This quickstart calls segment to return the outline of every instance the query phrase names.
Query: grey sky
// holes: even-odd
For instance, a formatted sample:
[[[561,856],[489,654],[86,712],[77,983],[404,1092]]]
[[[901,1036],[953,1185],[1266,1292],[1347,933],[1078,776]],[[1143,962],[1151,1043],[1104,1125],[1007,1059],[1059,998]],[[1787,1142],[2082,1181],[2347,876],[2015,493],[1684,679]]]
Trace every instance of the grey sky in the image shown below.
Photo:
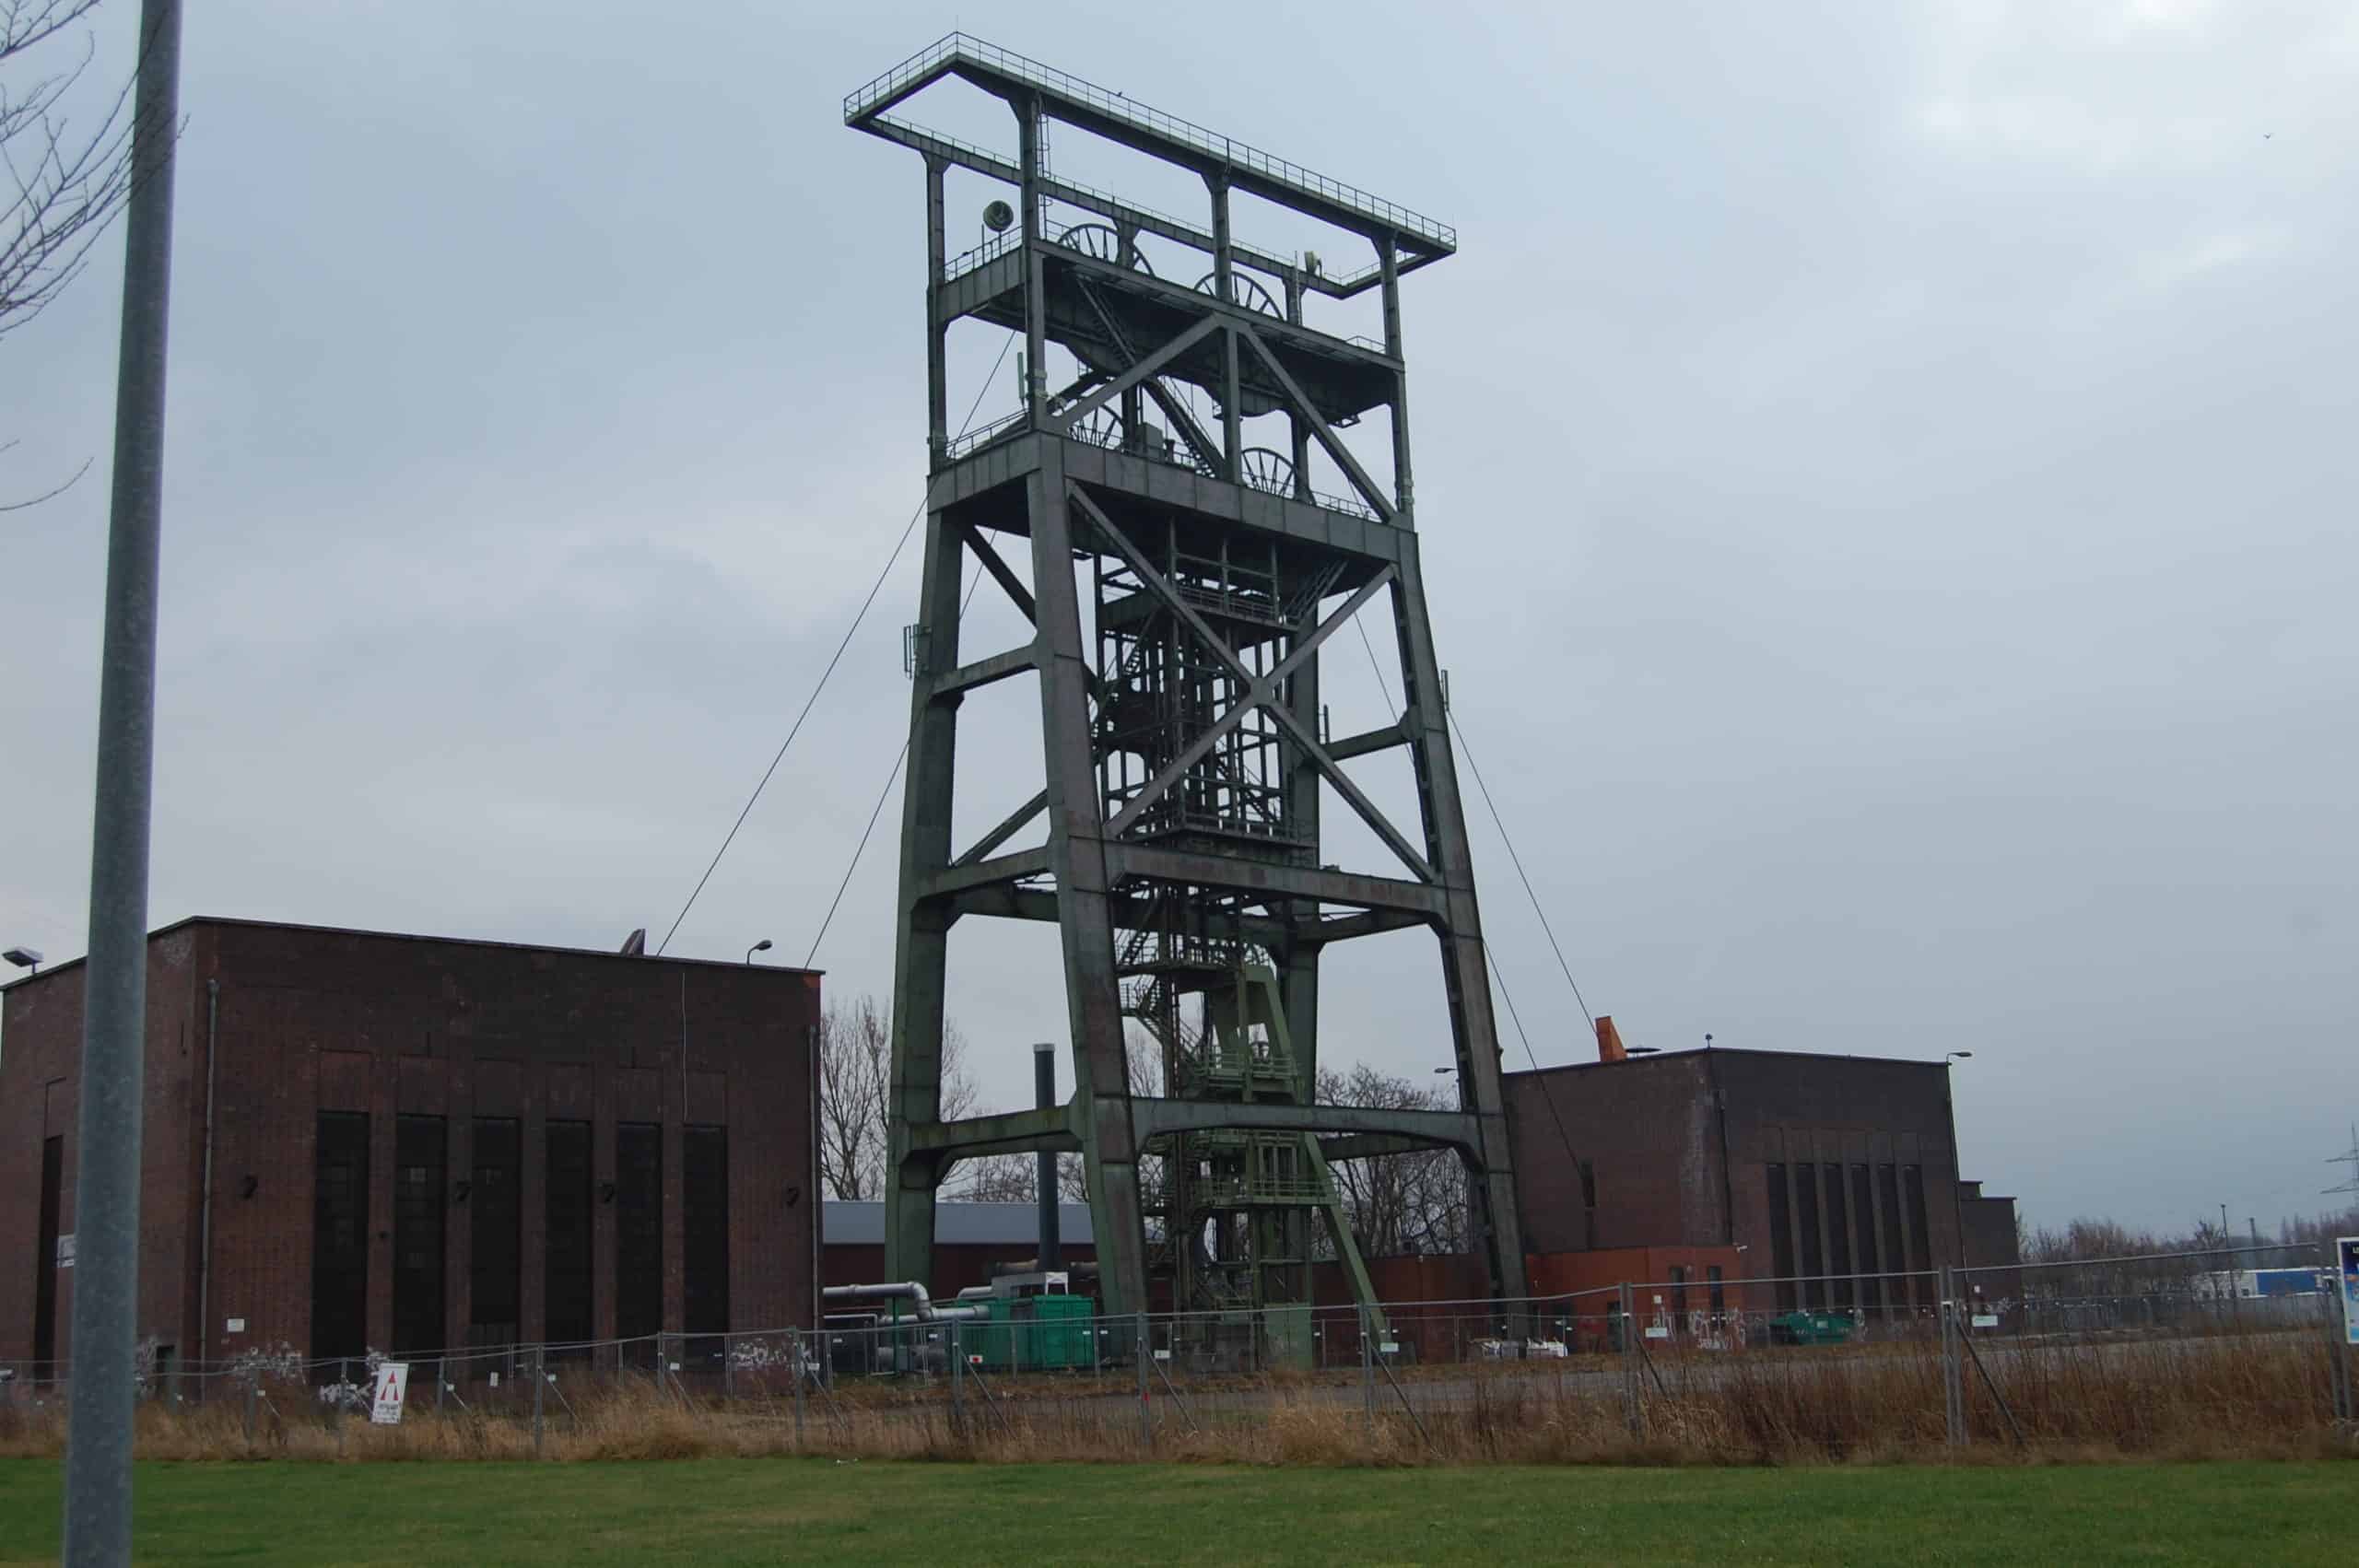
[[[213,913],[605,946],[669,924],[920,497],[924,439],[918,160],[840,127],[839,97],[954,24],[1455,223],[1463,252],[1407,286],[1421,530],[1453,703],[1589,999],[1634,1041],[1975,1057],[1955,1077],[1966,1167],[2046,1221],[2094,1211],[2154,1223],[2314,1211],[2353,1116],[2359,668],[2350,366],[2359,362],[2359,14],[2347,6],[1196,6],[1182,26],[1134,6],[839,7],[323,5],[204,6],[186,34],[153,916]],[[0,346],[0,487],[30,494],[95,453],[95,471],[59,501],[0,517],[0,938],[81,950],[116,287],[113,244],[63,305]],[[908,556],[674,951],[733,956],[764,935],[799,962],[901,738]],[[1051,932],[976,925],[954,948],[952,1000],[995,1104],[1027,1095],[1027,1042],[1062,1036]],[[1430,939],[1403,932],[1331,961],[1325,1052],[1419,1074],[1449,1055]],[[1489,938],[1541,1062],[1583,1059],[1583,1026],[1477,797],[1471,801]],[[892,807],[819,957],[839,993],[889,987]],[[970,703],[961,749],[978,819],[1028,794],[1029,688]],[[1329,661],[1338,726],[1382,714],[1351,637]],[[128,63],[133,6],[103,18],[101,63]]]

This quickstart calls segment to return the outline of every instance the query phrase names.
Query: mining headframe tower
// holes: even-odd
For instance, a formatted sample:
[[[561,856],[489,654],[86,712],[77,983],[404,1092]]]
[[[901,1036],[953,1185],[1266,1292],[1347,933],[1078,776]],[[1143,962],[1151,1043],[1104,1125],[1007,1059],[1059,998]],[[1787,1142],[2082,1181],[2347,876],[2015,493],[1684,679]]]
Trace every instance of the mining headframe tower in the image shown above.
[[[1400,280],[1456,251],[1455,231],[1418,214],[968,36],[954,33],[846,99],[846,124],[919,152],[924,166],[930,474],[899,875],[886,1230],[891,1278],[929,1278],[937,1188],[960,1158],[1042,1148],[1083,1153],[1107,1314],[1147,1311],[1153,1280],[1174,1310],[1210,1311],[1259,1336],[1269,1363],[1307,1356],[1312,1225],[1322,1221],[1363,1301],[1372,1295],[1337,1197],[1335,1163],[1434,1146],[1455,1149],[1468,1170],[1476,1245],[1501,1299],[1523,1297],[1525,1267],[1477,899],[1414,527]],[[948,940],[969,916],[1058,924],[1075,1090],[1065,1106],[945,1122],[939,1091]],[[1315,1104],[1320,958],[1330,944],[1419,925],[1438,936],[1461,1109],[1386,1110]],[[1042,773],[1031,799],[993,802],[992,830],[963,845],[952,837],[960,703],[979,687],[1017,677],[1038,680]],[[1390,607],[1404,700],[1396,722],[1337,738],[1321,732],[1320,651],[1365,606]],[[1052,125],[1106,140],[1201,181],[1204,215],[1191,220],[1057,176],[1047,155]],[[1021,407],[968,433],[949,427],[948,337],[967,320],[1021,334]],[[997,154],[910,123],[902,108],[949,77],[980,89],[1014,113],[1015,152]],[[1348,272],[1307,252],[1255,248],[1232,233],[1232,201],[1241,194],[1313,221],[1368,258]],[[970,559],[1022,610],[1032,636],[1006,649],[963,646],[962,584]],[[1395,747],[1413,764],[1420,821],[1405,830],[1367,797],[1343,765]],[[1376,874],[1331,865],[1320,849],[1322,785],[1363,822],[1391,858]],[[953,258],[945,178],[955,169],[1006,187],[982,212],[991,238]],[[1382,341],[1322,331],[1317,314],[1376,291]],[[1381,413],[1389,422],[1390,476],[1372,474],[1338,431]]]

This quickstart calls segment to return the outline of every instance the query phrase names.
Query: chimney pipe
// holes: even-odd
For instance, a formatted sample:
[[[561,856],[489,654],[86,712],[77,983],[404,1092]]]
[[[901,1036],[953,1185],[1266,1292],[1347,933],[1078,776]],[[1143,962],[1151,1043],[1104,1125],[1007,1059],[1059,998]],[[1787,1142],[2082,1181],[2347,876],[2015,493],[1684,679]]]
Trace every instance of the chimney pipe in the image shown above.
[[[1595,1021],[1600,1062],[1615,1062],[1626,1059],[1626,1051],[1610,1015],[1598,1015]]]
[[[1038,1154],[1039,1267],[1043,1272],[1062,1269],[1056,1153],[1044,1148]],[[1054,1043],[1041,1042],[1035,1045],[1036,1106],[1042,1110],[1054,1109],[1057,1104]]]

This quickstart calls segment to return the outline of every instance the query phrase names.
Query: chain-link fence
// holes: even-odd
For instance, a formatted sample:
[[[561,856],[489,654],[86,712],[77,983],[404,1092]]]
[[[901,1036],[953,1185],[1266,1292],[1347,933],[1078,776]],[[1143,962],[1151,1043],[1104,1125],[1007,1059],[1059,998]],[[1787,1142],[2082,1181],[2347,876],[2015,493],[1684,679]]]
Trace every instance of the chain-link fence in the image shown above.
[[[1207,1313],[1097,1316],[1086,1297],[1042,1295],[878,1306],[830,1317],[819,1328],[307,1360],[285,1349],[199,1366],[143,1356],[143,1439],[151,1452],[646,1455],[705,1452],[993,1453],[1011,1457],[1603,1457],[1638,1445],[1712,1456],[1840,1455],[1977,1443],[2158,1449],[2201,1442],[2283,1446],[2351,1432],[2351,1367],[2337,1275],[2239,1270],[2241,1248],[2220,1251],[1911,1273],[1631,1283],[1546,1298],[1324,1306],[1262,1304]],[[67,1367],[0,1363],[0,1442],[34,1450],[61,1428]],[[402,1427],[370,1426],[372,1398],[387,1359],[409,1367]]]

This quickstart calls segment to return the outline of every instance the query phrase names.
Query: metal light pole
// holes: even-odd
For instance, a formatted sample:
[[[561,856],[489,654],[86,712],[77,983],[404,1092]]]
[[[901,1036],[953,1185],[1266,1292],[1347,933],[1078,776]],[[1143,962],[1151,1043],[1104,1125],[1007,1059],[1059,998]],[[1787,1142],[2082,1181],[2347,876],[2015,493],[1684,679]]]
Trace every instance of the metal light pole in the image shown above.
[[[771,939],[762,939],[747,950],[745,960],[747,965],[751,964],[755,954],[770,950],[772,946]]]
[[[133,183],[128,202],[97,759],[76,1197],[76,1268],[71,1317],[72,1375],[64,1515],[64,1562],[79,1566],[128,1564],[132,1547],[132,1469],[147,911],[170,241],[181,10],[179,0],[143,0],[132,145]]]

